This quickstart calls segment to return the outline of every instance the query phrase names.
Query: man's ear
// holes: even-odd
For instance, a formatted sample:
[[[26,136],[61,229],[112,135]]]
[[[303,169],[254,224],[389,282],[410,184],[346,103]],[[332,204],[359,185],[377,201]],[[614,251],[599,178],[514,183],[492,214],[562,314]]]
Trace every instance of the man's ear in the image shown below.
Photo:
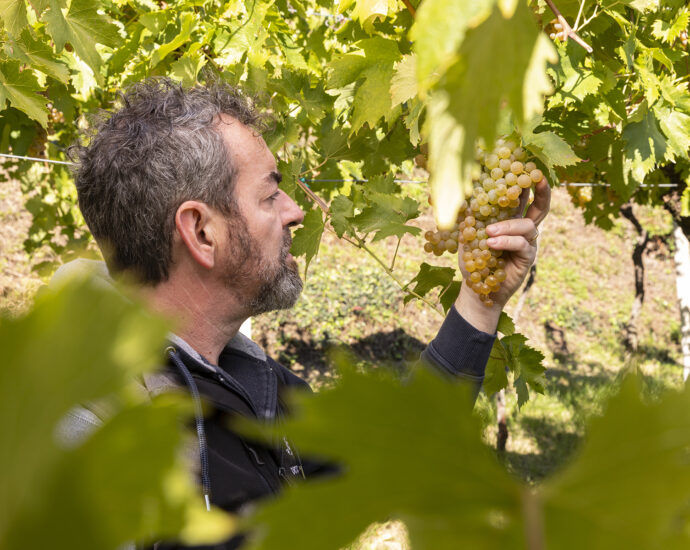
[[[175,217],[175,223],[177,231],[189,254],[196,262],[206,269],[214,268],[216,250],[219,245],[218,236],[214,222],[215,212],[207,204],[197,201],[186,201],[178,207]]]

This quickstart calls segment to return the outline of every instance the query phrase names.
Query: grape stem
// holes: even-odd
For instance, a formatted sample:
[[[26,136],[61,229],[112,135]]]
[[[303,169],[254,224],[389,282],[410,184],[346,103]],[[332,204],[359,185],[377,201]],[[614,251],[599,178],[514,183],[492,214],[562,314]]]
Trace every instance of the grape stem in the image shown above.
[[[603,126],[587,134],[580,136],[582,138],[587,138],[592,137],[603,132],[607,131],[607,130],[615,128],[617,126],[614,124],[609,124],[604,126]]]
[[[341,237],[354,246],[368,253],[383,269],[390,278],[405,292],[422,301],[442,317],[446,317],[443,313],[437,309],[437,307],[434,303],[413,291],[408,288],[409,283],[405,284],[398,277],[393,274],[392,269],[387,266],[366,244],[366,242],[362,239],[353,231],[353,235],[356,240],[356,242],[346,237]]]
[[[314,172],[326,164],[331,159],[326,155],[325,160],[316,166],[308,169],[300,173],[298,177],[294,178],[297,184],[313,202],[315,202],[324,213],[328,215],[329,213],[329,207],[324,201],[313,192],[302,178],[306,174],[312,173]]]
[[[301,178],[296,178],[296,183],[305,193],[311,200],[315,202],[324,213],[329,214],[329,208],[324,201],[313,192]]]
[[[555,5],[552,0],[545,0],[547,4],[556,17],[563,28],[562,30],[565,42],[569,38],[571,38],[589,53],[593,53],[593,48],[590,46],[575,32]]]
[[[413,18],[416,17],[416,10],[409,0],[403,0],[403,2],[405,5],[407,9],[411,14]]]
[[[397,256],[401,241],[402,237],[399,237],[398,240],[394,254],[391,262],[390,269],[393,272],[395,261],[397,257]]]

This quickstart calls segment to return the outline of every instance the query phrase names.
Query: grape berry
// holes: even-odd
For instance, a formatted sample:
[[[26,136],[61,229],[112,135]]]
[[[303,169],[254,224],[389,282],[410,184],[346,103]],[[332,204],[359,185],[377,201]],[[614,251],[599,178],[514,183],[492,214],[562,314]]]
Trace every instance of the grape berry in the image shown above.
[[[529,191],[533,184],[542,180],[543,175],[533,162],[525,162],[526,151],[511,141],[498,139],[492,152],[478,147],[476,157],[482,167],[480,179],[475,181],[472,194],[462,204],[455,224],[448,230],[425,232],[424,250],[440,257],[444,252],[461,253],[464,265],[469,274],[468,284],[486,306],[490,307],[494,304],[490,293],[497,291],[506,278],[505,261],[500,250],[491,250],[487,244],[486,226],[514,217],[519,213],[520,197],[524,190]]]
[[[48,103],[47,105],[49,117],[49,122],[53,124],[64,123],[65,121],[64,113],[55,108],[52,103]]]

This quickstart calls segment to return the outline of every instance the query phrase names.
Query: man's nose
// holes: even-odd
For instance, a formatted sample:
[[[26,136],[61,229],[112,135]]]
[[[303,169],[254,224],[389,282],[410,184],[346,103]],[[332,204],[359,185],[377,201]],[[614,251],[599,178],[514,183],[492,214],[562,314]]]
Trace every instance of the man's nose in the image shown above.
[[[284,221],[284,225],[291,227],[302,224],[305,214],[305,213],[289,195],[285,194],[286,202],[285,210],[283,216]]]

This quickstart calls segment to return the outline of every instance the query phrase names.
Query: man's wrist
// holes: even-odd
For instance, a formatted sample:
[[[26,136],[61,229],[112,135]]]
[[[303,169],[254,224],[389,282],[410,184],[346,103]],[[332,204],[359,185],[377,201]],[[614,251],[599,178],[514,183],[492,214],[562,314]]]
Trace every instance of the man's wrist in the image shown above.
[[[478,295],[471,290],[468,286],[463,284],[458,297],[455,303],[455,307],[459,314],[471,325],[478,330],[490,334],[495,334],[502,308],[498,303],[488,307],[481,302]]]

